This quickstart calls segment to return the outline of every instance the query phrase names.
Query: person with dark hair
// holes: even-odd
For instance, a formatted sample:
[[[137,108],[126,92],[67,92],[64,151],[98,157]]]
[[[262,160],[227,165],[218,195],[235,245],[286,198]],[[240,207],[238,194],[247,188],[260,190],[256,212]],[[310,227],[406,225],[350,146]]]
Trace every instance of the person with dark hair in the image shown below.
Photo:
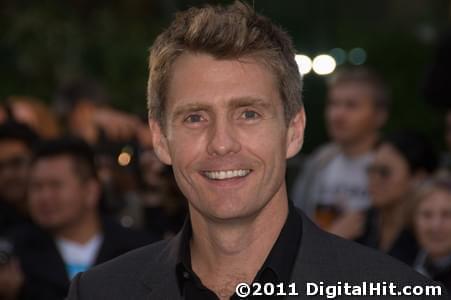
[[[26,198],[29,170],[29,164],[31,157],[33,147],[38,140],[37,134],[25,124],[9,121],[0,125],[0,235],[17,225],[22,224],[27,218]]]
[[[387,119],[391,99],[389,89],[381,77],[374,71],[362,66],[348,68],[341,68],[329,79],[325,114],[328,132],[332,141],[316,150],[306,161],[293,185],[291,196],[296,205],[301,208],[319,225],[325,230],[348,239],[352,239],[360,235],[363,228],[364,212],[370,205],[366,169],[372,160],[373,150],[379,136],[379,131]]]
[[[301,94],[302,83],[290,37],[267,18],[258,14],[247,4],[237,1],[227,7],[211,6],[190,9],[178,14],[167,30],[157,37],[150,52],[148,91],[149,121],[155,153],[162,162],[172,166],[177,183],[188,202],[189,216],[180,232],[174,237],[137,250],[76,276],[72,283],[68,299],[172,299],[223,299],[254,298],[256,286],[295,288],[287,298],[305,299],[311,294],[307,290],[308,283],[332,285],[345,281],[363,285],[363,281],[383,282],[388,281],[399,286],[434,284],[395,260],[356,244],[325,232],[318,228],[288,200],[285,178],[286,159],[295,156],[301,148],[304,138],[305,116]],[[273,295],[282,298],[284,291],[279,292],[265,288],[262,300]],[[362,299],[354,294],[348,299]],[[426,295],[418,299],[431,299]]]
[[[67,293],[70,280],[78,273],[86,270],[97,264],[104,262],[128,251],[154,241],[152,236],[125,228],[106,216],[101,216],[98,210],[100,191],[93,151],[89,145],[80,139],[66,137],[43,142],[37,147],[32,158],[28,205],[31,217],[36,226],[29,226],[15,232],[13,237],[14,245],[14,253],[18,258],[24,279],[23,284],[16,287],[10,294],[17,294],[16,299],[32,299],[41,300],[64,299]]]
[[[60,134],[60,129],[57,117],[53,111],[45,104],[43,100],[33,97],[17,95],[7,97],[4,103],[0,104],[0,123],[9,121],[13,121],[25,124],[32,128],[42,139],[57,138]]]
[[[118,159],[122,155],[137,154],[142,146],[148,146],[149,142],[147,124],[137,116],[116,109],[111,106],[108,93],[96,80],[85,79],[71,80],[61,85],[56,94],[54,102],[55,110],[59,115],[68,133],[84,139],[95,149],[99,178],[104,192],[102,204],[104,209],[118,218],[124,225],[136,227],[142,227],[141,216],[139,212],[140,200],[136,192],[137,188],[134,183],[138,181],[138,177],[134,171],[137,169],[138,155],[130,155],[131,160],[125,168]]]
[[[124,142],[140,137],[145,127],[138,117],[115,109],[110,106],[107,91],[97,82],[93,80],[84,79],[80,79],[64,83],[58,90],[55,97],[54,104],[55,110],[59,115],[68,132],[81,138],[93,145],[98,144],[103,136],[109,141]]]
[[[14,257],[12,241],[10,240],[12,231],[21,226],[30,222],[26,201],[28,180],[30,171],[29,164],[34,146],[38,140],[36,133],[26,125],[9,120],[4,123],[0,124],[0,299],[14,299],[16,289],[22,284],[24,279],[20,270],[18,260]]]
[[[421,182],[429,177],[438,168],[438,158],[434,148],[427,138],[420,134],[412,131],[399,131],[391,134],[382,139],[376,150],[374,161],[368,168],[369,180],[369,187],[373,208],[369,210],[364,234],[356,240],[363,244],[380,250],[412,266],[418,251],[418,245],[414,236],[409,220],[414,192]]]

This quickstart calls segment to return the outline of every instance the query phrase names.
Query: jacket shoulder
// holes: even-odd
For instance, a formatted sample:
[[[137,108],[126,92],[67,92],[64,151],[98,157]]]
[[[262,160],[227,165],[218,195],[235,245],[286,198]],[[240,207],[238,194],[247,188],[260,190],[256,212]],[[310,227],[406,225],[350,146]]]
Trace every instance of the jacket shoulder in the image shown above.
[[[294,272],[293,280],[303,285],[309,282],[314,283],[318,283],[322,282],[327,285],[337,285],[339,281],[344,284],[348,283],[352,285],[362,286],[363,283],[372,284],[388,285],[392,283],[400,288],[408,286],[432,286],[436,287],[439,284],[429,279],[418,273],[409,266],[379,251],[361,245],[328,233],[320,229],[303,215],[303,236],[299,253]],[[446,290],[442,288],[442,293],[446,295]],[[411,299],[401,297],[397,299]],[[418,299],[429,299],[425,298],[418,297]],[[445,299],[439,297],[436,299]]]
[[[118,257],[97,266],[83,273],[78,274],[72,282],[67,300],[84,299],[82,300],[107,299],[144,299],[151,290],[146,284],[147,275],[154,276],[159,273],[162,277],[166,277],[164,273],[169,269],[168,263],[168,259],[174,256],[167,252],[171,249],[169,240],[163,240],[131,251]]]
[[[165,251],[168,246],[169,241],[163,240],[136,249],[128,252],[113,259],[99,265],[84,273],[90,276],[99,274],[100,277],[102,274],[111,273],[111,272],[116,273],[118,272],[122,274],[131,273],[136,273],[136,270],[142,269],[143,264],[149,265],[148,264],[156,265],[160,262],[160,258]]]

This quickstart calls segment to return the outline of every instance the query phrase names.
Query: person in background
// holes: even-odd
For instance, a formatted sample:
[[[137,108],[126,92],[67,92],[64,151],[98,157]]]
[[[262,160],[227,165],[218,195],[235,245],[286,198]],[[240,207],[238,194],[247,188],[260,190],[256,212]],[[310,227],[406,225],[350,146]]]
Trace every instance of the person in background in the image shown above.
[[[187,215],[187,201],[177,185],[171,168],[163,164],[158,158],[152,148],[144,148],[140,155],[140,171],[142,184],[140,190],[140,196],[142,200],[146,228],[156,232],[162,237],[167,238],[174,236],[181,228]]]
[[[31,216],[36,226],[28,226],[14,235],[14,251],[20,263],[20,271],[23,275],[24,281],[15,286],[16,290],[8,293],[17,297],[11,299],[42,299],[48,300],[64,299],[68,291],[70,280],[78,273],[86,270],[97,264],[104,262],[128,251],[154,241],[152,236],[125,228],[98,212],[98,203],[100,195],[100,187],[97,177],[93,153],[89,145],[79,139],[67,137],[43,142],[36,151],[32,160],[28,203]]]
[[[412,266],[418,251],[418,245],[409,222],[409,214],[415,189],[420,183],[434,173],[438,166],[438,158],[434,148],[426,138],[420,134],[412,131],[401,131],[390,134],[383,139],[376,149],[373,163],[368,167],[369,183],[369,189],[373,207],[368,211],[366,221],[364,233],[356,240],[363,244],[380,250]]]
[[[415,269],[421,273],[443,284],[450,293],[451,289],[451,178],[449,176],[435,178],[430,181],[423,184],[416,194],[413,212],[413,223],[417,239],[421,248],[421,250],[417,256],[414,265]]]
[[[110,104],[108,93],[98,82],[88,79],[80,79],[67,82],[58,89],[54,102],[54,107],[64,126],[66,131],[70,134],[81,138],[94,147],[99,177],[102,187],[102,210],[114,215],[124,226],[140,228],[143,222],[140,212],[136,210],[141,204],[141,200],[137,197],[138,189],[137,183],[139,178],[136,173],[139,159],[138,154],[142,145],[148,145],[149,141],[147,123],[142,121],[139,117],[113,108]]]
[[[16,297],[17,287],[23,283],[24,279],[20,271],[19,262],[13,255],[13,247],[10,235],[16,228],[30,222],[26,201],[26,197],[28,181],[30,171],[29,166],[33,147],[38,140],[36,133],[26,125],[11,121],[7,121],[4,123],[0,124],[0,299],[10,300]]]
[[[102,86],[93,80],[83,79],[79,79],[63,84],[58,90],[54,102],[54,108],[62,121],[67,132],[83,139],[92,145],[96,145],[103,140],[119,142],[125,142],[131,140],[136,137],[144,136],[143,131],[147,137],[148,130],[145,124],[136,116],[115,109],[110,106],[108,94]]]
[[[391,100],[387,86],[379,76],[372,71],[362,67],[339,70],[329,83],[328,96],[325,113],[328,132],[332,141],[318,150],[308,158],[303,170],[294,182],[291,194],[292,201],[309,215],[316,223],[329,232],[351,239],[361,234],[364,218],[364,212],[370,205],[367,182],[366,169],[371,161],[373,149],[379,137],[379,130],[384,124],[387,118],[389,106]]]
[[[36,133],[26,125],[11,121],[0,124],[0,236],[6,233],[14,227],[22,224],[28,222],[28,212],[26,202],[29,173],[29,163],[32,155],[33,147],[38,142],[38,137]]]
[[[31,128],[42,138],[46,139],[55,138],[60,135],[60,129],[57,117],[51,109],[41,100],[36,98],[24,96],[9,96],[0,109],[0,124],[2,121],[12,120],[26,124]]]

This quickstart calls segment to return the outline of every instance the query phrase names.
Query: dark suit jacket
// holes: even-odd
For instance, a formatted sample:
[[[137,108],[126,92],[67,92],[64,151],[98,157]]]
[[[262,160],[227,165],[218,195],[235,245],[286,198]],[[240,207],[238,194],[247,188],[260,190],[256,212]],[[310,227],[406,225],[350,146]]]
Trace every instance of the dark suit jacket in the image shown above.
[[[52,237],[47,233],[33,226],[29,226],[22,229],[15,234],[15,255],[19,258],[22,269],[25,275],[25,284],[22,290],[20,299],[33,300],[61,300],[65,298],[68,292],[70,281],[67,274],[63,260]],[[116,257],[129,251],[145,245],[155,240],[150,236],[132,231],[121,226],[112,220],[105,218],[102,221],[103,233],[103,241],[99,250],[95,263],[96,265]]]
[[[295,264],[291,280],[296,283],[300,296],[294,299],[326,299],[325,295],[319,298],[305,295],[306,282],[337,284],[338,281],[356,283],[375,281],[391,281],[399,285],[435,284],[412,270],[411,268],[385,255],[352,242],[336,237],[321,230],[302,214],[303,230],[301,244]],[[176,263],[180,246],[180,233],[169,241],[162,241],[139,249],[92,269],[86,273],[80,274],[73,280],[69,294],[68,300],[82,300],[107,299],[111,300],[128,299],[141,300],[139,299],[173,300],[182,299],[178,287],[176,275]],[[438,297],[431,297],[423,296],[414,299],[447,299],[446,296]],[[396,297],[395,299],[412,299],[412,297]],[[361,299],[361,297],[348,297],[344,299]],[[377,297],[372,299],[391,299],[389,298]]]

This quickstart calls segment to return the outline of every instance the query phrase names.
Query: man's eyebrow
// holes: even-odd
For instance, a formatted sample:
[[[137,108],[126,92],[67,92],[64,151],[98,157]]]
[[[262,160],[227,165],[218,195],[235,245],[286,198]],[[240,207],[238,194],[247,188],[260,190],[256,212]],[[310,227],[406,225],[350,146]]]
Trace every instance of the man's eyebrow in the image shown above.
[[[237,108],[251,106],[259,106],[265,108],[267,108],[271,106],[271,104],[264,100],[259,98],[249,97],[243,97],[241,98],[235,98],[230,101],[229,106],[233,108]]]

